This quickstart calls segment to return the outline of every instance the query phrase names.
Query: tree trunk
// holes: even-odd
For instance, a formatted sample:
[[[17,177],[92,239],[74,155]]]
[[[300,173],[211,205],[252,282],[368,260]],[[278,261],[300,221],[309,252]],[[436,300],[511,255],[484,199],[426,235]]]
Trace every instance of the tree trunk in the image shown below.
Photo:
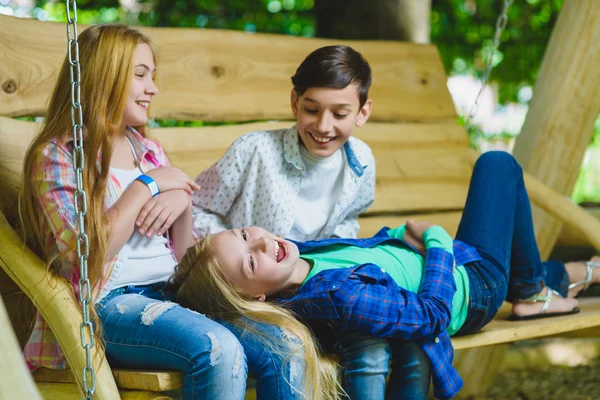
[[[345,39],[382,40],[400,40],[421,43],[429,43],[430,37],[430,22],[431,0],[380,0],[369,2],[362,0],[320,0],[315,3],[315,8],[318,37]]]
[[[566,1],[563,5],[550,39],[534,89],[534,93],[524,125],[515,145],[514,154],[525,170],[553,189],[568,196],[571,192],[578,176],[585,151],[591,140],[595,122],[600,111],[600,75],[597,68],[600,63],[600,44],[597,39],[600,35],[600,4],[595,0],[583,0],[575,2]],[[536,208],[533,210],[538,244],[543,259],[549,255],[561,230],[562,223]]]

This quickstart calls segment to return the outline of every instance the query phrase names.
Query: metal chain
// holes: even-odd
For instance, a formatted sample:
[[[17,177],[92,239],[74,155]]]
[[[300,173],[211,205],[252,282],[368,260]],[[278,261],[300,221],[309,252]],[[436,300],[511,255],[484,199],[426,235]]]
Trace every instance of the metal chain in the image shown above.
[[[94,346],[94,328],[90,317],[91,287],[88,275],[88,269],[89,243],[85,228],[85,216],[87,212],[87,199],[83,184],[84,155],[83,148],[83,124],[81,94],[81,83],[77,23],[77,5],[75,0],[66,0],[67,31],[68,43],[68,56],[70,67],[71,91],[71,116],[73,139],[73,166],[76,178],[76,190],[74,194],[74,203],[78,232],[76,240],[77,255],[79,262],[80,275],[78,285],[83,319],[80,325],[80,334],[81,344],[86,354],[86,365],[82,371],[83,387],[86,400],[92,399],[95,389],[95,372],[92,365],[91,350]]]
[[[465,122],[465,125],[468,132],[472,127],[471,122],[477,113],[479,106],[479,102],[484,89],[493,68],[493,58],[500,45],[500,37],[508,22],[508,11],[514,0],[504,0],[503,9],[496,22],[495,32],[492,45],[490,49],[481,81],[481,86]]]

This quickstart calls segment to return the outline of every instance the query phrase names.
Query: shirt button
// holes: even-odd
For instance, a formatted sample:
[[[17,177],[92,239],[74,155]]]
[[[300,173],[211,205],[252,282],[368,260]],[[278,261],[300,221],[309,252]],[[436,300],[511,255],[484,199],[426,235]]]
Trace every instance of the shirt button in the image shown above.
[[[439,343],[440,340],[439,337],[436,337],[434,340],[435,343]]]
[[[381,272],[383,273],[387,272],[382,268],[381,267]]]

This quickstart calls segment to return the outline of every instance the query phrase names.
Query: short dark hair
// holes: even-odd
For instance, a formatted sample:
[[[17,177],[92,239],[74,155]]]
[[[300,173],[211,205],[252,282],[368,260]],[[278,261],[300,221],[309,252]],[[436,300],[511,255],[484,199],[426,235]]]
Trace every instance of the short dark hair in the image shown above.
[[[342,89],[353,83],[358,83],[358,87],[360,107],[364,105],[368,98],[368,93],[372,79],[371,70],[369,64],[361,54],[348,46],[339,45],[321,47],[309,54],[300,65],[291,79],[295,90],[298,95],[302,96],[306,90],[312,87],[323,87],[337,89]]]

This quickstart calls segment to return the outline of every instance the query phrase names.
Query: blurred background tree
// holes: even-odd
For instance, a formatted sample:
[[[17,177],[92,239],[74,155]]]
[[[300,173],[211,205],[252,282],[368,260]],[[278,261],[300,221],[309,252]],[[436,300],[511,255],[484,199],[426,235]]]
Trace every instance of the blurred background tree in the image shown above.
[[[503,7],[503,0],[379,0],[372,2],[360,0],[192,0],[79,0],[79,19],[84,23],[118,22],[141,26],[160,26],[242,30],[251,33],[258,32],[346,39],[403,40],[434,43],[438,48],[449,78],[449,87],[460,115],[466,113],[479,88],[479,77],[491,44],[497,18]],[[513,2],[508,15],[509,22],[502,36],[500,49],[493,56],[494,67],[489,88],[486,92],[487,111],[480,108],[475,130],[470,132],[472,143],[482,149],[502,147],[510,150],[512,141],[521,128],[546,46],[564,0],[526,0]],[[600,202],[600,160],[600,131],[600,119],[596,125],[594,139],[585,158],[580,179],[575,188],[574,200]],[[64,1],[22,0],[0,0],[0,13],[44,20],[65,21]],[[198,125],[202,122],[159,121],[161,125]]]

